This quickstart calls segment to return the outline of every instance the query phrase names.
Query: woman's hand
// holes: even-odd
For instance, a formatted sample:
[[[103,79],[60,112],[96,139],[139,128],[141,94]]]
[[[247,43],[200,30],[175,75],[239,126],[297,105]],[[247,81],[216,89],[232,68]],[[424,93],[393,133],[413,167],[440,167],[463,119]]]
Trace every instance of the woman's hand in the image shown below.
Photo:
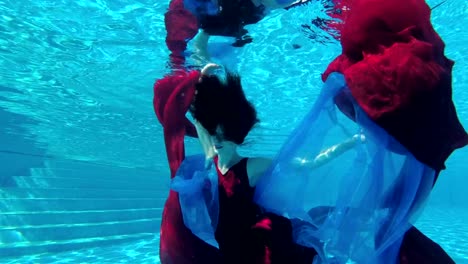
[[[361,133],[354,135],[352,138],[353,141],[355,142],[364,143],[366,142],[366,138],[364,134],[362,133]]]

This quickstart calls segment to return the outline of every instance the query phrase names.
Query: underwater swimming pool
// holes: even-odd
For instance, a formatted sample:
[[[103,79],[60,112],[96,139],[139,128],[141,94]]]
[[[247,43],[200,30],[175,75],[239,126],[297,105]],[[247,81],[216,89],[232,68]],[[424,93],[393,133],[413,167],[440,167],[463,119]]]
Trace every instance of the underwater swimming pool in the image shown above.
[[[0,0],[0,120],[3,128],[0,132],[1,190],[0,252],[14,251],[15,245],[22,248],[16,255],[3,259],[0,263],[103,263],[122,262],[153,263],[158,261],[158,241],[157,236],[161,208],[167,191],[168,173],[161,128],[155,118],[151,103],[153,81],[169,72],[167,64],[168,52],[164,43],[165,32],[163,14],[167,5],[161,1],[44,1],[29,2]],[[224,54],[215,55],[216,59],[234,68],[242,74],[248,97],[255,103],[262,122],[249,137],[249,145],[243,150],[253,155],[273,155],[316,98],[321,86],[320,75],[328,64],[340,51],[339,44],[317,28],[305,29],[302,24],[312,25],[309,20],[325,16],[319,0],[308,5],[274,13],[256,25],[247,26],[255,42],[241,48],[224,50]],[[428,236],[441,244],[458,263],[468,263],[468,230],[464,224],[468,219],[468,207],[465,192],[468,152],[467,147],[453,154],[439,180],[426,210],[416,225]],[[468,77],[465,73],[468,66],[467,51],[468,32],[464,26],[468,19],[468,2],[461,0],[448,0],[433,10],[433,24],[447,45],[446,56],[455,60],[453,96],[462,124],[468,128]],[[58,241],[72,241],[80,245],[78,233],[87,232],[88,246],[68,249],[74,251],[35,255],[36,249]],[[213,51],[225,46],[226,38],[214,38]],[[199,151],[197,142],[190,140],[187,152],[194,153]],[[38,239],[28,242],[27,232],[36,232]],[[22,214],[22,221],[14,222],[7,218]],[[46,232],[53,229],[59,230],[53,237]],[[429,5],[436,6],[440,0],[430,0]],[[82,214],[75,212],[93,212],[93,216]],[[60,217],[71,220],[66,223],[60,222]],[[115,220],[125,213],[128,218]],[[67,248],[54,247],[59,252]],[[121,203],[122,197],[129,200]],[[127,230],[120,233],[114,230]]]
[[[25,256],[18,258],[10,258],[4,259],[2,263],[8,264],[19,263],[114,263],[140,263],[144,264],[159,263],[158,249],[159,245],[159,238],[156,236],[151,239],[137,240],[133,242],[111,246],[97,247],[68,252],[31,255]],[[428,236],[436,241],[449,253],[456,263],[468,263],[468,255],[465,249],[468,245],[468,231],[465,224],[468,219],[468,214],[466,208],[453,208],[448,210],[445,208],[436,208],[432,207],[427,210],[416,225],[423,232]]]

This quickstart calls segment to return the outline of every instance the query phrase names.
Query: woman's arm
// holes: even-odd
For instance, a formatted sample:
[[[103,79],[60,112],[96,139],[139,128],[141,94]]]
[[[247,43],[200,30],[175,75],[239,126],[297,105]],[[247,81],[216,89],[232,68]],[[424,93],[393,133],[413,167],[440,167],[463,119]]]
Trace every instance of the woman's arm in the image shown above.
[[[201,64],[205,63],[210,60],[210,56],[208,50],[208,44],[210,36],[210,35],[203,30],[200,30],[196,36],[194,38],[194,53],[192,57],[194,59],[197,61]]]
[[[315,157],[313,161],[298,162],[298,166],[305,168],[314,169],[324,165],[340,155],[353,148],[359,143],[365,142],[365,136],[361,134],[357,134],[351,138],[339,144],[333,146],[323,151]],[[265,158],[249,158],[247,165],[247,172],[249,180],[250,186],[253,187],[255,186],[260,178],[271,165],[273,159]]]
[[[214,147],[210,136],[207,130],[196,120],[194,120],[194,123],[199,140],[200,143],[205,154],[207,160],[212,159],[216,154],[214,150]],[[212,63],[208,63],[208,64],[204,66],[200,73],[200,77],[198,81],[200,81],[202,76],[207,75],[213,74],[213,70],[220,68],[220,66],[216,64]],[[195,100],[197,92],[196,90],[195,92],[195,96],[194,100]]]
[[[362,134],[357,134],[351,138],[339,144],[333,146],[321,152],[315,157],[313,161],[309,163],[305,163],[304,165],[309,168],[314,169],[326,164],[327,163],[336,158],[347,151],[355,147],[357,143],[361,143],[365,141],[365,136]]]
[[[208,160],[212,158],[216,155],[210,136],[206,129],[197,121],[195,120],[194,122],[196,130],[198,135],[199,141],[205,154],[207,160]]]

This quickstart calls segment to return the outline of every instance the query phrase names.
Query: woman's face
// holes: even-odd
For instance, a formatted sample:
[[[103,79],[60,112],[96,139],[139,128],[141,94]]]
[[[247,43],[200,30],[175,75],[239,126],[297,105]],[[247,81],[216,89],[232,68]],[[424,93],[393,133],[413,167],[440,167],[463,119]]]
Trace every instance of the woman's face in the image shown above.
[[[216,131],[216,134],[211,136],[211,139],[213,147],[215,152],[221,155],[224,154],[229,154],[236,151],[237,146],[234,142],[227,140],[224,139],[222,130],[219,126]]]
[[[207,157],[211,158],[217,155],[230,155],[236,152],[237,144],[231,141],[225,140],[223,136],[222,130],[218,127],[216,131],[215,135],[210,135],[206,129],[197,121],[195,120],[194,124],[197,130],[199,140]]]

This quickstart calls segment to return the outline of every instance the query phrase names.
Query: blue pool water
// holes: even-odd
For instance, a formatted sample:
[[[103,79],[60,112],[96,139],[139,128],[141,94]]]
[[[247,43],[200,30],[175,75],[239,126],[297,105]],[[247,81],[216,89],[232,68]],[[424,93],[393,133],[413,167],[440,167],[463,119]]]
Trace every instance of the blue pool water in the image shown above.
[[[12,258],[4,259],[3,263],[7,264],[22,263],[76,263],[79,261],[81,263],[133,263],[150,264],[159,263],[158,249],[159,243],[157,235],[152,239],[138,240],[134,242],[126,244],[119,244],[114,246],[98,247],[70,252],[24,256],[20,258]],[[424,233],[437,242],[449,253],[456,263],[468,263],[468,258],[466,250],[468,243],[468,228],[465,223],[468,221],[468,213],[466,209],[462,208],[453,209],[437,208],[429,208],[423,215],[417,225]]]
[[[169,71],[167,64],[168,52],[165,46],[164,12],[167,7],[166,1],[55,0],[27,1],[0,0],[0,240],[0,263],[158,263],[158,239],[160,211],[167,193],[168,172],[161,130],[152,110],[152,86],[155,80]],[[259,23],[248,28],[255,41],[241,49],[230,49],[219,60],[234,68],[242,74],[247,96],[255,102],[262,124],[249,135],[249,144],[243,151],[250,154],[272,156],[315,100],[321,85],[320,75],[328,64],[340,51],[340,46],[321,31],[305,32],[301,26],[313,18],[325,16],[319,0],[306,6],[275,12]],[[463,177],[468,170],[468,148],[455,152],[447,163],[447,169],[441,175],[426,209],[416,224],[424,233],[437,242],[459,263],[468,263],[468,199],[464,192],[468,181]],[[464,0],[448,0],[433,11],[433,25],[446,43],[446,56],[455,60],[453,98],[463,125],[468,128],[468,78],[465,73],[468,68],[468,30],[468,2]],[[188,153],[199,152],[197,141],[188,140]],[[216,38],[215,42],[222,46],[226,39]],[[440,0],[429,0],[429,4],[434,7]],[[295,50],[293,43],[302,46]],[[34,242],[27,234],[34,234]]]

